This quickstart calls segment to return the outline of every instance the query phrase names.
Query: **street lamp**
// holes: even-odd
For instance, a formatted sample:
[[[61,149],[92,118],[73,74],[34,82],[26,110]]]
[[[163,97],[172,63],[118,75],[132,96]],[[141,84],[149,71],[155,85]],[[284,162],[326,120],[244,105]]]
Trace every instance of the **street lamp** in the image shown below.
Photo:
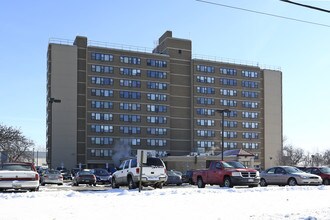
[[[221,123],[222,123],[222,130],[221,139],[222,137],[221,142],[222,151],[221,156],[221,160],[223,160],[224,150],[224,113],[228,113],[232,112],[228,109],[219,109],[221,110],[216,110],[216,112],[220,113],[222,117]]]
[[[52,137],[52,131],[53,117],[52,111],[53,111],[52,107],[53,103],[61,103],[61,101],[62,100],[50,97],[49,96],[48,101],[49,106],[48,109],[49,112],[48,117],[48,133],[47,153],[47,163],[50,167],[51,165],[51,159]]]

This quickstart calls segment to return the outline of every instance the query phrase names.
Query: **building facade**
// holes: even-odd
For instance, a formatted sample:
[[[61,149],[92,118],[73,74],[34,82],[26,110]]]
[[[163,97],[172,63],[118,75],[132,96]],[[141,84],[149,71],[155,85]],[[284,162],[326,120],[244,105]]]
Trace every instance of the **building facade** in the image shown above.
[[[47,64],[47,162],[50,167],[64,166],[70,168],[79,166],[91,168],[115,166],[121,158],[136,154],[137,149],[155,150],[159,156],[171,155],[175,156],[188,155],[192,152],[214,155],[221,152],[222,124],[221,114],[217,110],[229,109],[230,113],[224,113],[223,134],[225,150],[242,148],[254,154],[256,166],[264,168],[274,164],[277,156],[282,147],[282,71],[276,70],[262,69],[258,66],[237,64],[193,58],[192,53],[192,42],[186,39],[174,38],[171,31],[166,31],[159,39],[158,45],[151,51],[142,51],[138,48],[120,48],[88,41],[86,37],[77,36],[74,42],[50,42],[48,46]]]

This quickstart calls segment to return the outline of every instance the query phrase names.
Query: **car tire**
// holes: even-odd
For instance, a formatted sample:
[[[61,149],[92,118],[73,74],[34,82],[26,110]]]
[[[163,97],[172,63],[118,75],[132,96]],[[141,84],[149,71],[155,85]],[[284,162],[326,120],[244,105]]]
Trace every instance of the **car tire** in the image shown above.
[[[116,189],[119,188],[119,184],[118,186],[114,177],[112,180],[112,185],[111,183],[112,189]]]
[[[262,178],[260,181],[259,185],[262,187],[266,187],[267,185],[267,184],[266,180]]]
[[[132,177],[130,176],[128,176],[128,181],[127,179],[128,183],[128,188],[131,189],[135,189],[137,187],[135,182],[134,182]]]
[[[231,187],[233,187],[230,177],[226,177],[224,178],[223,187],[233,188]]]
[[[203,181],[202,177],[199,177],[197,180],[197,184],[198,188],[205,188],[205,183]]]
[[[329,185],[330,182],[329,179],[324,179],[323,184],[325,185]]]
[[[297,182],[295,178],[290,178],[288,181],[288,185],[291,186],[296,186],[297,184]]]

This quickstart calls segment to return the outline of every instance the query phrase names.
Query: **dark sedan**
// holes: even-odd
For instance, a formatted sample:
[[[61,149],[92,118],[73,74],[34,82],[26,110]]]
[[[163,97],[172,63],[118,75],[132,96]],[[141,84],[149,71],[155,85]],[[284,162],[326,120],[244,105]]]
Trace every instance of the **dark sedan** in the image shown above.
[[[106,169],[100,168],[94,168],[96,169],[92,169],[93,174],[96,176],[96,180],[97,184],[110,184],[111,182],[111,175]]]
[[[91,170],[83,170],[78,172],[77,172],[72,181],[74,186],[78,186],[80,184],[87,184],[91,186],[93,185],[96,186],[96,177],[92,172]]]
[[[182,175],[182,182],[185,183],[189,183],[190,185],[194,185],[194,184],[193,180],[192,182],[193,170],[188,170],[183,174]]]
[[[170,170],[166,172],[168,177],[166,183],[165,181],[165,185],[178,185],[178,186],[182,185],[182,173],[178,171]]]

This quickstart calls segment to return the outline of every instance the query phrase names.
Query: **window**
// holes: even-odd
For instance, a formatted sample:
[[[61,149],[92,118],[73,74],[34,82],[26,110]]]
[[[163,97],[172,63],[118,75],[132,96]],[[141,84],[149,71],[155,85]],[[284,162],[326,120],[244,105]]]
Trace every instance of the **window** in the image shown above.
[[[91,77],[91,82],[92,84],[105,85],[113,85],[113,80],[112,78],[98,77]]]
[[[120,74],[124,75],[133,76],[141,76],[141,71],[140,69],[124,68],[120,68]]]
[[[221,99],[220,101],[220,105],[223,106],[227,106],[236,107],[237,105],[237,101],[235,100],[231,100]]]
[[[224,127],[231,128],[237,128],[238,122],[236,121],[230,121],[224,120]],[[221,125],[221,122],[220,123]]]
[[[212,66],[201,65],[197,65],[196,68],[196,70],[200,72],[213,73],[215,72],[215,68]]]
[[[250,81],[242,81],[242,87],[253,88],[258,88],[259,87],[259,83],[258,82]]]
[[[155,78],[166,79],[167,77],[167,73],[165,72],[158,71],[154,71],[148,70],[147,72],[147,76],[150,78]]]
[[[220,84],[223,85],[233,86],[237,86],[237,81],[238,80],[234,79],[220,78]]]
[[[141,87],[141,81],[135,80],[127,80],[121,79],[120,82],[120,86],[124,87],[128,87],[139,88]]]
[[[201,76],[197,76],[197,82],[206,83],[214,84],[215,80],[215,78],[213,77]]]
[[[163,116],[149,116],[147,117],[147,121],[148,123],[159,124],[166,124],[167,122],[167,118]]]
[[[147,85],[148,88],[150,89],[163,90],[167,90],[167,83],[152,82],[148,82]]]
[[[91,137],[90,139],[92,144],[99,145],[111,145],[113,142],[113,138],[109,137]]]
[[[158,60],[151,59],[147,59],[147,66],[160,67],[167,67],[167,63],[166,61]]]
[[[91,157],[111,157],[112,155],[112,150],[110,149],[89,149],[89,153]]]
[[[120,117],[120,121],[129,122],[141,122],[141,116],[139,115],[135,115],[121,114]]]
[[[101,121],[112,121],[113,119],[113,115],[110,113],[98,113],[92,112],[91,114],[91,118],[92,120]]]
[[[100,101],[92,101],[91,104],[91,108],[100,109],[111,109],[113,108],[113,104],[112,102]]]
[[[259,103],[258,102],[244,101],[242,103],[242,107],[247,108],[251,108],[256,109],[254,108],[259,108]]]
[[[197,93],[208,94],[215,94],[215,89],[210,87],[199,87],[198,85],[197,89]]]
[[[259,123],[257,122],[242,122],[242,127],[245,128],[257,129],[259,127]]]
[[[224,131],[224,137],[228,139],[233,138],[237,138],[237,132],[231,131]]]
[[[252,71],[245,71],[243,70],[241,75],[244,77],[253,78],[258,78],[258,72]]]
[[[136,111],[140,111],[141,109],[141,104],[135,103],[120,103],[120,110],[127,110]]]
[[[92,60],[107,61],[113,61],[113,55],[109,54],[100,53],[92,52],[91,54],[91,58]]]
[[[163,139],[147,139],[147,146],[154,146],[165,147],[167,145],[167,141]]]
[[[149,127],[147,128],[147,132],[148,134],[157,135],[166,135],[167,133],[167,129],[165,128],[155,128]]]
[[[141,59],[136,57],[121,56],[120,58],[120,62],[123,63],[129,64],[140,65],[141,63]]]
[[[124,126],[120,126],[120,132],[124,134],[139,134],[141,133],[141,129],[140,127]]]
[[[259,139],[259,134],[254,132],[243,132],[242,134],[242,138],[247,139]]]
[[[158,94],[151,93],[147,94],[148,101],[149,100],[158,101],[166,101],[167,99],[167,95],[165,94]]]
[[[237,73],[236,69],[226,68],[220,68],[220,73],[224,75],[228,75],[235,76],[237,75]]]
[[[141,94],[140,92],[126,91],[120,91],[120,98],[129,99],[141,99]]]
[[[197,111],[197,115],[206,115],[211,116],[215,115],[215,110],[213,109],[199,108],[197,108],[196,111]]]
[[[258,94],[260,94],[258,92],[248,91],[242,91],[242,97],[253,98],[258,98]]]
[[[113,67],[111,66],[95,65],[91,65],[91,70],[92,72],[107,73],[113,73]]]
[[[220,89],[220,95],[227,96],[237,96],[237,90],[225,89]]]
[[[259,113],[257,112],[251,112],[243,111],[242,113],[242,117],[245,118],[250,118],[254,119],[258,118]]]
[[[91,96],[95,96],[106,97],[113,97],[113,90],[97,89],[91,89]]]
[[[198,97],[197,100],[197,104],[208,105],[214,105],[215,103],[214,98],[208,98],[202,97]]]
[[[258,149],[259,147],[259,143],[247,142],[243,143],[242,144],[243,148],[248,149]]]
[[[215,135],[215,131],[213,130],[197,130],[197,132],[196,132],[198,137],[214,137]]]
[[[112,133],[113,131],[113,126],[109,125],[91,125],[90,128],[91,126],[91,130],[92,132],[101,133]]]
[[[210,148],[215,147],[215,142],[213,141],[197,141],[197,147],[206,148]]]
[[[148,104],[147,107],[147,111],[150,112],[167,112],[167,106],[163,105],[152,105]]]
[[[209,127],[213,127],[215,125],[215,121],[214,120],[206,119],[197,119],[197,125],[202,126]]]
[[[224,142],[224,148],[229,149],[233,149],[237,148],[237,142]]]

